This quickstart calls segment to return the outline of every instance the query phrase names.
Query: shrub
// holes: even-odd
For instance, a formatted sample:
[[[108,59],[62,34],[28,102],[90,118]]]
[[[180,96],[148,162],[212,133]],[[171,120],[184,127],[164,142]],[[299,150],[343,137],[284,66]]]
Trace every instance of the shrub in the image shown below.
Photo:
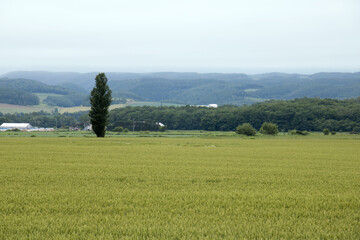
[[[124,132],[124,128],[120,126],[117,127],[113,129],[115,130],[113,131],[118,132]]]
[[[165,132],[167,129],[167,127],[165,126],[160,126],[159,129],[160,132]]]
[[[276,124],[264,122],[261,127],[260,129],[260,133],[270,135],[276,135],[278,132],[278,128]]]
[[[360,127],[354,127],[352,131],[352,133],[357,134],[359,134],[360,132]]]
[[[245,123],[241,125],[236,128],[236,132],[237,134],[241,134],[249,136],[254,136],[256,134],[256,130],[252,127],[252,125],[248,123]]]
[[[17,132],[21,131],[21,130],[17,128],[14,128],[10,129],[6,130],[6,131]]]
[[[294,129],[295,130],[291,130],[290,133],[292,135],[307,135],[311,134],[307,131],[302,131]]]
[[[336,133],[336,131],[331,131],[331,135],[335,135]]]
[[[323,134],[325,135],[329,135],[330,132],[329,129],[323,129]]]

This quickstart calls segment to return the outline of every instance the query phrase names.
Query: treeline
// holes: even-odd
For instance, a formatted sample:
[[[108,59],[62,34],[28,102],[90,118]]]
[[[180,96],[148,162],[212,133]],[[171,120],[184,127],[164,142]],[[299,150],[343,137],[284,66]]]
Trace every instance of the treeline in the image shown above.
[[[125,127],[131,129],[132,124],[140,126],[152,123],[160,122],[166,125],[167,129],[184,130],[234,131],[238,125],[245,123],[249,123],[258,130],[264,122],[271,122],[277,124],[280,131],[286,131],[294,129],[310,131],[322,131],[325,127],[332,131],[352,131],[353,128],[360,126],[360,98],[346,100],[342,100],[311,98],[305,98],[287,101],[281,100],[276,101],[274,100],[242,107],[232,106],[224,106],[217,108],[208,108],[191,106],[177,107],[128,107],[111,111],[109,130],[119,126]],[[135,129],[138,130],[147,130],[145,129]]]
[[[59,128],[64,128],[73,127],[78,125],[84,122],[88,122],[88,117],[86,112],[70,113],[59,114],[58,112],[49,113],[42,111],[38,112],[26,113],[4,114],[0,113],[0,124],[5,122],[16,123],[29,123],[35,127],[43,127],[52,128],[50,127]]]
[[[0,87],[0,103],[4,103],[18,105],[35,105],[39,104],[39,98],[34,94],[25,92],[25,91],[14,89],[4,87]]]
[[[112,130],[117,127],[121,127],[136,131],[145,130],[159,130],[158,122],[166,125],[167,129],[174,130],[194,130],[223,131],[235,131],[236,127],[244,123],[249,123],[258,131],[264,122],[276,123],[280,131],[286,131],[295,129],[303,131],[321,131],[326,128],[332,131],[341,131],[350,132],[355,128],[360,126],[360,97],[356,99],[340,100],[312,98],[305,98],[287,101],[281,100],[274,100],[246,106],[224,106],[217,108],[211,108],[191,106],[175,107],[153,107],[149,106],[139,107],[131,107],[121,108],[110,111],[110,119],[108,130]],[[0,114],[0,123],[5,122],[30,122],[33,126],[44,127],[67,127],[88,122],[87,112],[69,113],[64,114],[39,112],[27,114],[22,113],[18,114]]]
[[[15,89],[33,93],[45,93],[64,94],[68,94],[69,90],[62,87],[48,85],[41,82],[35,80],[25,79],[12,79],[2,78],[4,79],[0,79],[0,88],[6,87],[7,88]]]
[[[60,96],[48,96],[43,100],[44,102],[45,103],[50,106],[68,107],[83,106],[90,106],[89,100],[89,96],[88,96],[84,94],[78,93],[76,94],[72,94]]]

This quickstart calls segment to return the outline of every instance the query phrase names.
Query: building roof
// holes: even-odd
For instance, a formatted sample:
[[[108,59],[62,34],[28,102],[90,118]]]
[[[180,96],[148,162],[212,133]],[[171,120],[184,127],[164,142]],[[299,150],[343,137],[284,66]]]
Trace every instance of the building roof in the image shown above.
[[[28,123],[2,123],[0,127],[3,128],[27,128],[32,126]]]

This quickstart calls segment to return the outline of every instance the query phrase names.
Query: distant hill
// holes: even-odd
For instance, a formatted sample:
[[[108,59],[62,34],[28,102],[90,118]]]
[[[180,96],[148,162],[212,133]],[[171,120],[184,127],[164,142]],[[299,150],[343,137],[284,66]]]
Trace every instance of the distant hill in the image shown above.
[[[312,75],[279,73],[268,73],[251,75],[241,74],[203,73],[186,72],[182,73],[172,72],[144,73],[126,73],[108,72],[106,74],[109,80],[109,84],[115,98],[128,98],[140,101],[163,102],[196,105],[214,103],[221,105],[231,104],[235,105],[250,104],[269,99],[290,99],[308,97],[333,98],[339,99],[352,98],[360,96],[360,72],[354,73],[317,73]],[[11,79],[16,82],[11,87],[28,92],[39,92],[42,88],[46,92],[57,93],[62,95],[48,98],[47,104],[62,104],[67,106],[87,102],[75,99],[73,95],[88,96],[94,84],[94,79],[97,73],[53,72],[12,72],[1,76],[0,87],[10,87],[4,83]],[[23,88],[29,83],[30,87]],[[31,83],[29,79],[37,81]]]
[[[37,105],[41,102],[36,94],[49,95],[44,99],[43,99],[42,103],[51,106],[70,107],[82,105],[88,105],[87,101],[87,97],[86,90],[81,90],[81,88],[76,85],[68,84],[65,83],[60,86],[48,85],[42,82],[34,80],[20,78],[18,79],[2,78],[0,81],[0,103],[6,103],[18,105]]]
[[[71,90],[58,86],[51,86],[46,84],[39,81],[26,79],[16,79],[2,78],[4,79],[0,79],[0,88],[5,87],[24,91],[34,93],[47,93],[64,94],[68,94]]]

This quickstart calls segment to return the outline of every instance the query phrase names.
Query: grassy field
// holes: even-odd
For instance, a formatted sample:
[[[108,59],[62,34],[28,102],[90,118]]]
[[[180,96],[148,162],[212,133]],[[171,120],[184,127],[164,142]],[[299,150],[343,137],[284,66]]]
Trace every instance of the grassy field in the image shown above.
[[[13,114],[14,113],[26,113],[43,111],[48,112],[53,112],[57,107],[59,113],[63,113],[67,112],[69,113],[73,113],[81,111],[89,111],[90,107],[81,106],[73,107],[64,107],[50,106],[42,102],[48,96],[62,96],[58,94],[43,94],[37,93],[36,95],[39,97],[40,101],[39,105],[28,106],[16,105],[0,103],[0,113],[5,113],[3,114],[9,113]],[[118,108],[122,108],[128,106],[182,106],[179,104],[168,103],[152,102],[139,102],[131,100],[124,104],[114,104],[110,106],[110,110]]]
[[[100,139],[67,133],[36,133],[34,137],[4,133],[0,134],[0,239],[205,239],[254,239],[264,238],[279,239],[283,238],[320,239],[360,239],[360,137],[347,134],[332,136],[313,135],[308,137],[294,136],[260,137],[249,138],[226,134],[213,135],[202,132],[192,133],[193,137],[174,138],[175,132],[162,137],[141,137],[147,133],[122,135],[109,134],[107,138]],[[60,134],[66,137],[48,137]]]
[[[0,112],[5,114],[8,113],[12,113],[10,114],[17,113],[24,113],[37,112],[41,111],[50,112],[54,111],[55,107],[50,106],[42,104],[32,106],[28,106],[16,105],[0,103]]]

